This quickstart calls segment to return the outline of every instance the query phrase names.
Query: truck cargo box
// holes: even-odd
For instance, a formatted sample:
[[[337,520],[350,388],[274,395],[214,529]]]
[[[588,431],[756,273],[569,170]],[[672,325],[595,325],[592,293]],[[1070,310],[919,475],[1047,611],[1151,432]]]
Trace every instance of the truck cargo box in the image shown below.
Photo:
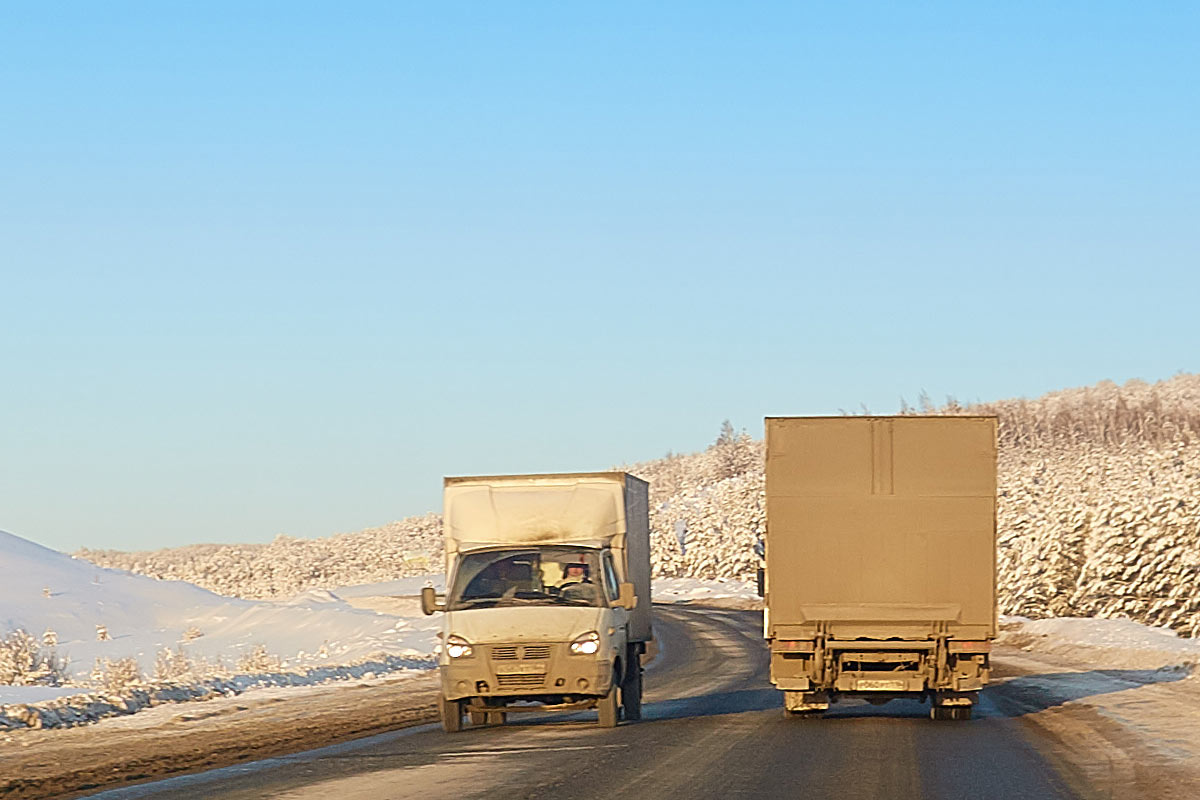
[[[773,679],[782,689],[837,690],[885,686],[924,691],[962,689],[986,680],[986,657],[977,657],[979,680],[956,677],[949,665],[964,646],[984,653],[996,630],[996,417],[939,416],[767,418],[765,636],[782,647],[799,650],[820,645],[827,652],[861,651],[852,667],[856,678],[840,676],[838,658],[810,659],[797,652],[773,665]],[[877,680],[865,670],[897,670],[889,681]],[[911,655],[879,656],[888,648]]]

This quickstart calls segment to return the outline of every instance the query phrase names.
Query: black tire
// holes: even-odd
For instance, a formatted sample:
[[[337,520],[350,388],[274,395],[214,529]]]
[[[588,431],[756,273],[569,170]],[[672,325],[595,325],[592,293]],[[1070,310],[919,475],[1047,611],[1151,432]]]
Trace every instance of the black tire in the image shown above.
[[[613,728],[617,726],[619,717],[619,685],[614,674],[614,679],[609,693],[600,700],[597,706],[598,714],[598,722],[600,727]]]
[[[621,703],[623,711],[623,719],[630,721],[634,721],[642,719],[642,704],[643,678],[639,660],[635,653],[624,682],[621,687]]]
[[[463,729],[463,703],[459,700],[448,700],[439,696],[439,714],[443,730],[448,733],[457,733]]]

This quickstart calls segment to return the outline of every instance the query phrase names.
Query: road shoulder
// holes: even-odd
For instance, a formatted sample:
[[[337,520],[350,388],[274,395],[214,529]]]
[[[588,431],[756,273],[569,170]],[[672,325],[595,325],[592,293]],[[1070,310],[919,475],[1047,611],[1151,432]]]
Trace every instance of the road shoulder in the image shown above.
[[[80,794],[307,750],[436,720],[435,692],[436,676],[430,673],[315,687],[306,691],[266,690],[193,704],[164,706],[122,718],[105,719],[93,725],[63,730],[20,730],[7,733],[0,742],[0,798],[7,800],[33,800],[76,797]]]

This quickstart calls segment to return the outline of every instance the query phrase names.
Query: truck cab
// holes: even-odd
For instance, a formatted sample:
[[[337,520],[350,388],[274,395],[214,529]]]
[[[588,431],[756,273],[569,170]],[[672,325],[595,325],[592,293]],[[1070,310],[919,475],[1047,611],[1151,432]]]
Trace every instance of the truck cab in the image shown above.
[[[644,571],[630,566],[629,528],[623,473],[620,480],[586,481],[580,477],[524,476],[481,479],[448,479],[446,516],[448,566],[447,593],[441,601],[430,588],[423,592],[422,603],[425,613],[443,612],[439,658],[442,723],[449,733],[462,729],[464,712],[473,724],[501,724],[510,712],[597,709],[600,725],[615,726],[623,710],[626,720],[641,717],[641,658],[648,636],[648,534],[645,551],[645,589],[639,592],[633,579]],[[639,559],[643,549],[635,544],[631,549]]]

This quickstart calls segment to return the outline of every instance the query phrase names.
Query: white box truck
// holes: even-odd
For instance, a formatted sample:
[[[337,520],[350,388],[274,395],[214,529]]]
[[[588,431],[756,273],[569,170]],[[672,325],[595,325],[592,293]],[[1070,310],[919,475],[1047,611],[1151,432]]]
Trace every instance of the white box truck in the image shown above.
[[[622,472],[445,478],[443,522],[448,592],[440,600],[430,587],[422,591],[424,613],[444,612],[439,657],[441,684],[440,716],[447,733],[462,730],[464,713],[474,725],[503,723],[508,712],[597,709],[600,726],[614,727],[623,713],[625,720],[640,719],[642,687],[641,657],[652,638],[651,614],[648,483]]]

